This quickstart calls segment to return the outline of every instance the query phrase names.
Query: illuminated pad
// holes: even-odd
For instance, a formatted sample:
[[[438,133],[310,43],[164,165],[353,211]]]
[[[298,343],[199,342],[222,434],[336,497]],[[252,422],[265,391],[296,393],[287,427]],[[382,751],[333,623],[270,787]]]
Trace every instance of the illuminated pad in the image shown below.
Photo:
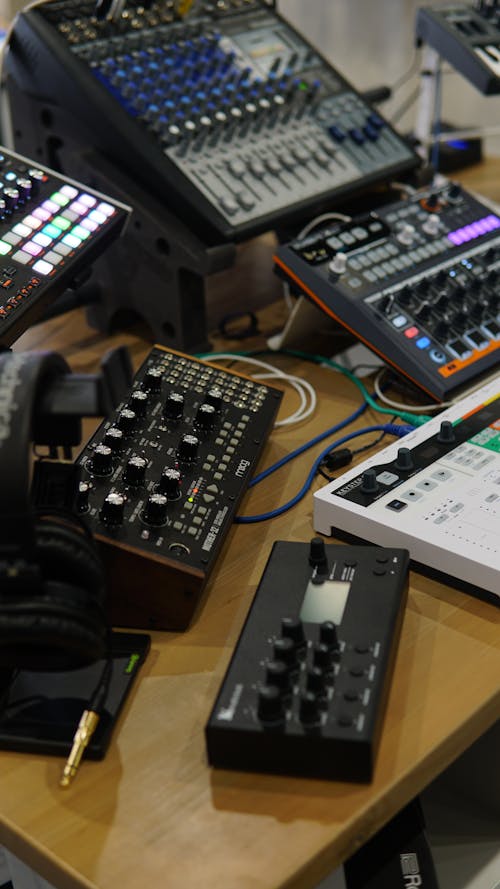
[[[70,285],[84,263],[87,269],[90,260],[120,231],[126,218],[128,208],[75,182],[65,180],[51,170],[33,165],[29,160],[0,148],[0,343],[9,345],[34,319],[34,309],[38,306],[38,315],[46,304]]]

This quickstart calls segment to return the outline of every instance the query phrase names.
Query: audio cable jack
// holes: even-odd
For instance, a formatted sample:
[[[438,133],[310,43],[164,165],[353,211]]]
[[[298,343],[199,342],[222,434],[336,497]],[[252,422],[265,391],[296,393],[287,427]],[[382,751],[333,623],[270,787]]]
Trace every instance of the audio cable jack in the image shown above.
[[[60,780],[60,787],[68,788],[78,772],[82,758],[96,730],[104,708],[109,689],[112,671],[112,658],[110,655],[105,664],[101,676],[87,707],[83,712],[74,736],[70,753],[66,761]]]

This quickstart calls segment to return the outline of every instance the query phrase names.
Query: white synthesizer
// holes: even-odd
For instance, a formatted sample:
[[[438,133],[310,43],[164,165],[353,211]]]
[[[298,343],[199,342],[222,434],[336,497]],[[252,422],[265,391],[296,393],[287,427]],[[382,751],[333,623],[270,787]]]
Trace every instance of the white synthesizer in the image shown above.
[[[377,545],[408,548],[413,565],[469,590],[500,604],[500,376],[452,406],[401,440],[392,444],[314,494],[314,527],[319,533],[368,541]]]

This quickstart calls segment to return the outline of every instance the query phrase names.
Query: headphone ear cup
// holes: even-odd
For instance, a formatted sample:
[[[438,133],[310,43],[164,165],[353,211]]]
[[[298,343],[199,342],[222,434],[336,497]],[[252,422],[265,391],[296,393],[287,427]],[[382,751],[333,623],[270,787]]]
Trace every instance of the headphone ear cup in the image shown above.
[[[40,568],[41,582],[39,591],[11,599],[9,609],[0,615],[0,636],[2,644],[2,661],[9,661],[22,669],[63,670],[80,667],[107,656],[108,630],[104,609],[105,587],[103,570],[93,541],[71,525],[45,518],[38,521],[35,528],[35,560]]]

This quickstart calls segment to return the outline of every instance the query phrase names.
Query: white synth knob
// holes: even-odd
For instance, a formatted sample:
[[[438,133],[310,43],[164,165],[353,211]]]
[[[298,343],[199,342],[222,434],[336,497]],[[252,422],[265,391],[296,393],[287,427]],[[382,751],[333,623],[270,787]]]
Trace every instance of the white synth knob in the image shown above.
[[[431,236],[436,236],[439,232],[441,225],[439,217],[436,215],[430,215],[423,224],[422,228],[425,233]]]
[[[346,270],[347,264],[347,258],[344,252],[337,252],[331,261],[328,268],[330,273],[337,276],[343,275]]]
[[[399,242],[406,246],[410,246],[413,242],[415,237],[416,231],[415,227],[411,224],[407,223],[402,226],[401,230],[397,233],[397,238]]]

